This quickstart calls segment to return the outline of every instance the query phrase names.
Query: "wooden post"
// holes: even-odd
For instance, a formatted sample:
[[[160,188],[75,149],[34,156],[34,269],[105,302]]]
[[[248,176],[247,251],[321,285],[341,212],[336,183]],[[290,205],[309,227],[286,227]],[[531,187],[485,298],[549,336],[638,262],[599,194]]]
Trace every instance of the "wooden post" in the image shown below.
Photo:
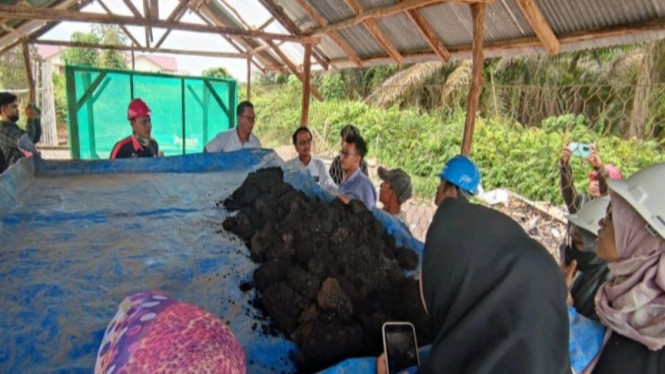
[[[22,46],[26,76],[28,83],[29,87],[29,98],[30,104],[35,104],[36,95],[35,92],[35,83],[30,62],[29,47],[26,40],[22,41]]]
[[[483,70],[483,36],[485,3],[470,4],[473,21],[473,40],[472,47],[473,59],[472,78],[469,92],[465,125],[461,154],[468,156],[471,154],[472,140],[475,122],[476,113],[482,88],[483,78],[482,74]]]
[[[251,65],[252,59],[251,54],[247,59],[247,81],[246,90],[247,100],[250,101],[251,99]]]
[[[301,122],[301,126],[308,127],[308,120],[310,100],[311,62],[312,45],[308,43],[304,45],[305,49],[303,68],[303,90],[302,103]]]
[[[135,71],[135,55],[134,50],[132,47],[131,54],[131,63],[132,71]]]

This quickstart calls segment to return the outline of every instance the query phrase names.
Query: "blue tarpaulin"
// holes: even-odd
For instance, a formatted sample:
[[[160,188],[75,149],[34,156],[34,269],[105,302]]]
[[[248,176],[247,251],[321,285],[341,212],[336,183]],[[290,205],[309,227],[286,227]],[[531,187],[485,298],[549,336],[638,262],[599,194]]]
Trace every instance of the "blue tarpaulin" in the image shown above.
[[[253,292],[243,294],[238,287],[242,282],[250,280],[256,265],[248,257],[248,251],[240,239],[222,229],[221,223],[229,213],[218,202],[230,195],[243,181],[249,172],[265,167],[284,165],[273,151],[254,150],[219,154],[201,154],[162,158],[85,161],[49,161],[32,158],[22,160],[0,176],[0,238],[2,245],[0,260],[0,373],[91,373],[97,350],[107,324],[114,314],[120,301],[134,290],[155,289],[163,291],[182,301],[194,304],[229,322],[230,327],[245,349],[249,373],[295,372],[289,357],[295,346],[283,337],[266,337],[256,328],[257,312],[249,303]],[[396,220],[375,209],[375,215],[400,244],[422,251],[422,244],[406,233]],[[331,199],[303,174],[287,170],[284,179],[310,196]]]

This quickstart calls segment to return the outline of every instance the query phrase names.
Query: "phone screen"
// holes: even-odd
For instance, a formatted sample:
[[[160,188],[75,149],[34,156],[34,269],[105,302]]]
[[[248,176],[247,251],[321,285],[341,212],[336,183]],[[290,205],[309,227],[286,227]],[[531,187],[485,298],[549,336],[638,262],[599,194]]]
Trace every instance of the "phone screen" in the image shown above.
[[[417,345],[414,327],[409,323],[387,323],[383,325],[384,344],[386,352],[388,374],[396,374],[412,367],[417,367],[419,363]]]

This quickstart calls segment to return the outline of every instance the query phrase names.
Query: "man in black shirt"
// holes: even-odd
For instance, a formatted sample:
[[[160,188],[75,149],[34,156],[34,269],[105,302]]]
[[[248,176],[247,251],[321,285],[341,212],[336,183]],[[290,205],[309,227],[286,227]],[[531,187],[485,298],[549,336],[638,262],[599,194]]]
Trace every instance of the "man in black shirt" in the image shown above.
[[[132,135],[121,140],[116,143],[111,153],[110,159],[123,158],[148,157],[157,157],[159,153],[158,143],[151,137],[151,111],[145,102],[139,98],[131,101],[128,108],[128,117],[133,131]]]

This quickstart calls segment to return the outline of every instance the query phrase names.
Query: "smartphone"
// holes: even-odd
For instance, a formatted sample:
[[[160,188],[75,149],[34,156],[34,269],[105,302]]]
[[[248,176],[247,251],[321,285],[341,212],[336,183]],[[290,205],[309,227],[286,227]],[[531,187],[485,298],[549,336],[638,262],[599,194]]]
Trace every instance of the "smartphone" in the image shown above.
[[[382,327],[384,349],[386,360],[386,365],[389,374],[398,374],[410,368],[419,366],[418,350],[414,325],[408,322],[385,322]]]
[[[567,148],[571,151],[573,156],[575,156],[583,158],[588,158],[591,152],[592,146],[589,144],[573,142],[570,142],[567,146]]]

